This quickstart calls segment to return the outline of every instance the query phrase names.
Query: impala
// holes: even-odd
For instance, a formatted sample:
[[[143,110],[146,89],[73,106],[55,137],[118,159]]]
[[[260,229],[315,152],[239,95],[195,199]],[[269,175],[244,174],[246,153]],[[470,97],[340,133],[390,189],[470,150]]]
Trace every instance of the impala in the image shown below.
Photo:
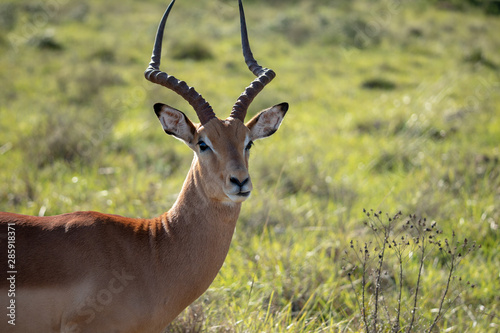
[[[245,62],[256,78],[238,98],[228,118],[224,120],[217,118],[210,105],[192,87],[159,69],[164,27],[175,0],[168,7],[159,24],[150,64],[145,73],[148,80],[171,89],[184,98],[196,111],[200,124],[192,123],[182,111],[163,104],[154,104],[154,110],[165,132],[181,140],[194,151],[194,158],[178,198],[170,210],[158,217],[150,219],[131,218],[94,212],[77,212],[55,216],[37,217],[8,213],[0,213],[0,226],[1,268],[4,274],[0,284],[1,307],[5,313],[0,316],[0,332],[87,332],[91,333],[130,332],[162,332],[173,319],[207,289],[218,273],[226,257],[242,203],[248,198],[252,190],[252,183],[248,171],[249,151],[254,141],[271,135],[278,129],[289,105],[283,103],[262,111],[246,123],[244,121],[247,109],[254,98],[275,75],[272,70],[261,67],[253,57],[249,45],[243,8],[239,0],[242,45]]]

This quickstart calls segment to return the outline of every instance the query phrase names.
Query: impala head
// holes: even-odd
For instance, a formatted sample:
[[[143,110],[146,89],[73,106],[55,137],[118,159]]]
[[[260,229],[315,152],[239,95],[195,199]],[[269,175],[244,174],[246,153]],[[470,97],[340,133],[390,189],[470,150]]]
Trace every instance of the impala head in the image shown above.
[[[279,127],[288,109],[288,103],[282,103],[262,111],[245,124],[245,118],[249,105],[260,91],[275,77],[275,73],[271,70],[258,65],[251,52],[248,40],[244,14],[241,0],[239,2],[243,54],[248,67],[257,78],[251,83],[239,97],[232,109],[230,116],[224,120],[217,118],[212,108],[206,100],[192,87],[159,69],[160,63],[163,33],[168,16],[175,0],[173,0],[167,9],[159,25],[151,61],[144,77],[150,81],[164,86],[172,90],[184,98],[195,110],[200,122],[195,124],[182,112],[170,106],[160,103],[154,104],[154,109],[165,132],[185,142],[195,152],[194,171],[201,177],[197,178],[207,195],[211,198],[219,201],[232,202],[242,202],[251,194],[252,184],[248,170],[248,163],[249,153],[254,141],[272,135]]]

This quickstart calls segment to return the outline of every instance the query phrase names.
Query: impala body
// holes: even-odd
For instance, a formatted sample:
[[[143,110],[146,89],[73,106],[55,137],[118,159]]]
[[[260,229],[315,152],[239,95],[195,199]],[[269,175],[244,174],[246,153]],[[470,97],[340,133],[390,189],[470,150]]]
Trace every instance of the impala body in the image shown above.
[[[181,140],[194,151],[194,159],[178,198],[169,211],[154,219],[138,219],[94,212],[77,212],[55,216],[37,217],[8,213],[0,213],[0,261],[3,277],[0,281],[0,304],[7,315],[0,322],[0,332],[77,332],[100,333],[124,332],[131,333],[162,332],[173,319],[209,287],[225,260],[242,203],[250,195],[252,184],[248,171],[249,152],[253,141],[273,134],[279,127],[288,107],[285,102],[263,111],[244,124],[247,108],[252,100],[274,76],[273,72],[258,65],[250,52],[242,4],[239,0],[243,51],[248,67],[257,77],[238,99],[229,117],[224,120],[217,118],[208,103],[192,87],[159,69],[163,30],[174,1],[168,7],[158,29],[151,63],[145,74],[147,79],[171,89],[186,99],[194,108],[201,123],[196,125],[181,111],[160,103],[153,107],[165,132]]]

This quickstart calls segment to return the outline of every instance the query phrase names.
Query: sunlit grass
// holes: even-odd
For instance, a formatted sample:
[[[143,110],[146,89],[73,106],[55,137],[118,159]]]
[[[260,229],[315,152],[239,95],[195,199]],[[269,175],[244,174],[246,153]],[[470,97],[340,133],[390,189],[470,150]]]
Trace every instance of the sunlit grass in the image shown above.
[[[500,120],[498,16],[485,16],[480,10],[458,11],[441,10],[426,3],[376,1],[314,1],[273,2],[249,1],[246,5],[252,49],[260,63],[277,71],[277,77],[252,104],[250,114],[286,100],[291,107],[278,134],[254,145],[250,162],[255,191],[243,207],[229,255],[216,281],[179,325],[200,327],[201,331],[260,332],[329,332],[362,331],[362,322],[347,278],[343,275],[341,258],[351,239],[368,242],[371,236],[363,223],[363,208],[418,214],[439,222],[445,234],[476,240],[483,246],[462,263],[460,275],[476,284],[476,288],[464,292],[439,325],[455,331],[485,332],[498,330],[498,296],[495,292],[499,266],[498,233],[500,198]],[[173,205],[193,156],[187,147],[163,133],[151,106],[160,101],[184,111],[195,120],[193,109],[177,95],[144,80],[143,73],[149,61],[156,24],[166,4],[161,1],[134,2],[126,0],[82,3],[68,1],[49,12],[50,19],[25,30],[36,19],[18,2],[13,2],[14,25],[0,19],[0,118],[0,210],[49,215],[78,210],[94,210],[129,216],[156,216]],[[227,116],[235,100],[254,77],[245,67],[240,51],[236,1],[200,3],[178,2],[167,27],[163,68],[197,88],[223,118]],[[433,281],[444,273],[437,265],[429,270],[423,281],[422,309],[437,308],[437,298],[432,295]],[[173,48],[184,48],[203,40],[203,49],[212,56],[199,60],[177,55]],[[48,35],[61,49],[48,49],[29,41]]]

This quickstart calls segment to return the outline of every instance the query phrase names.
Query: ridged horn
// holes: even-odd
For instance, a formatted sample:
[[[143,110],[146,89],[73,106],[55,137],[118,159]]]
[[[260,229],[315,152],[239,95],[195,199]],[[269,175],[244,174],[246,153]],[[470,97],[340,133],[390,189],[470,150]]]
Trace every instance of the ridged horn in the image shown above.
[[[202,125],[206,123],[213,118],[216,117],[211,106],[193,87],[189,87],[185,82],[179,80],[173,76],[166,73],[160,70],[160,61],[161,57],[162,41],[166,22],[170,12],[176,0],[172,0],[165,12],[160,22],[157,32],[150,64],[145,72],[145,78],[150,81],[168,88],[174,91],[186,100],[195,110]]]
[[[238,0],[239,4],[240,18],[241,32],[242,48],[245,61],[249,69],[257,78],[253,81],[251,83],[239,97],[232,109],[231,116],[244,122],[245,117],[249,106],[258,93],[262,91],[263,89],[276,75],[273,70],[260,66],[255,59],[251,51],[249,43],[245,17],[243,8],[242,1]]]

